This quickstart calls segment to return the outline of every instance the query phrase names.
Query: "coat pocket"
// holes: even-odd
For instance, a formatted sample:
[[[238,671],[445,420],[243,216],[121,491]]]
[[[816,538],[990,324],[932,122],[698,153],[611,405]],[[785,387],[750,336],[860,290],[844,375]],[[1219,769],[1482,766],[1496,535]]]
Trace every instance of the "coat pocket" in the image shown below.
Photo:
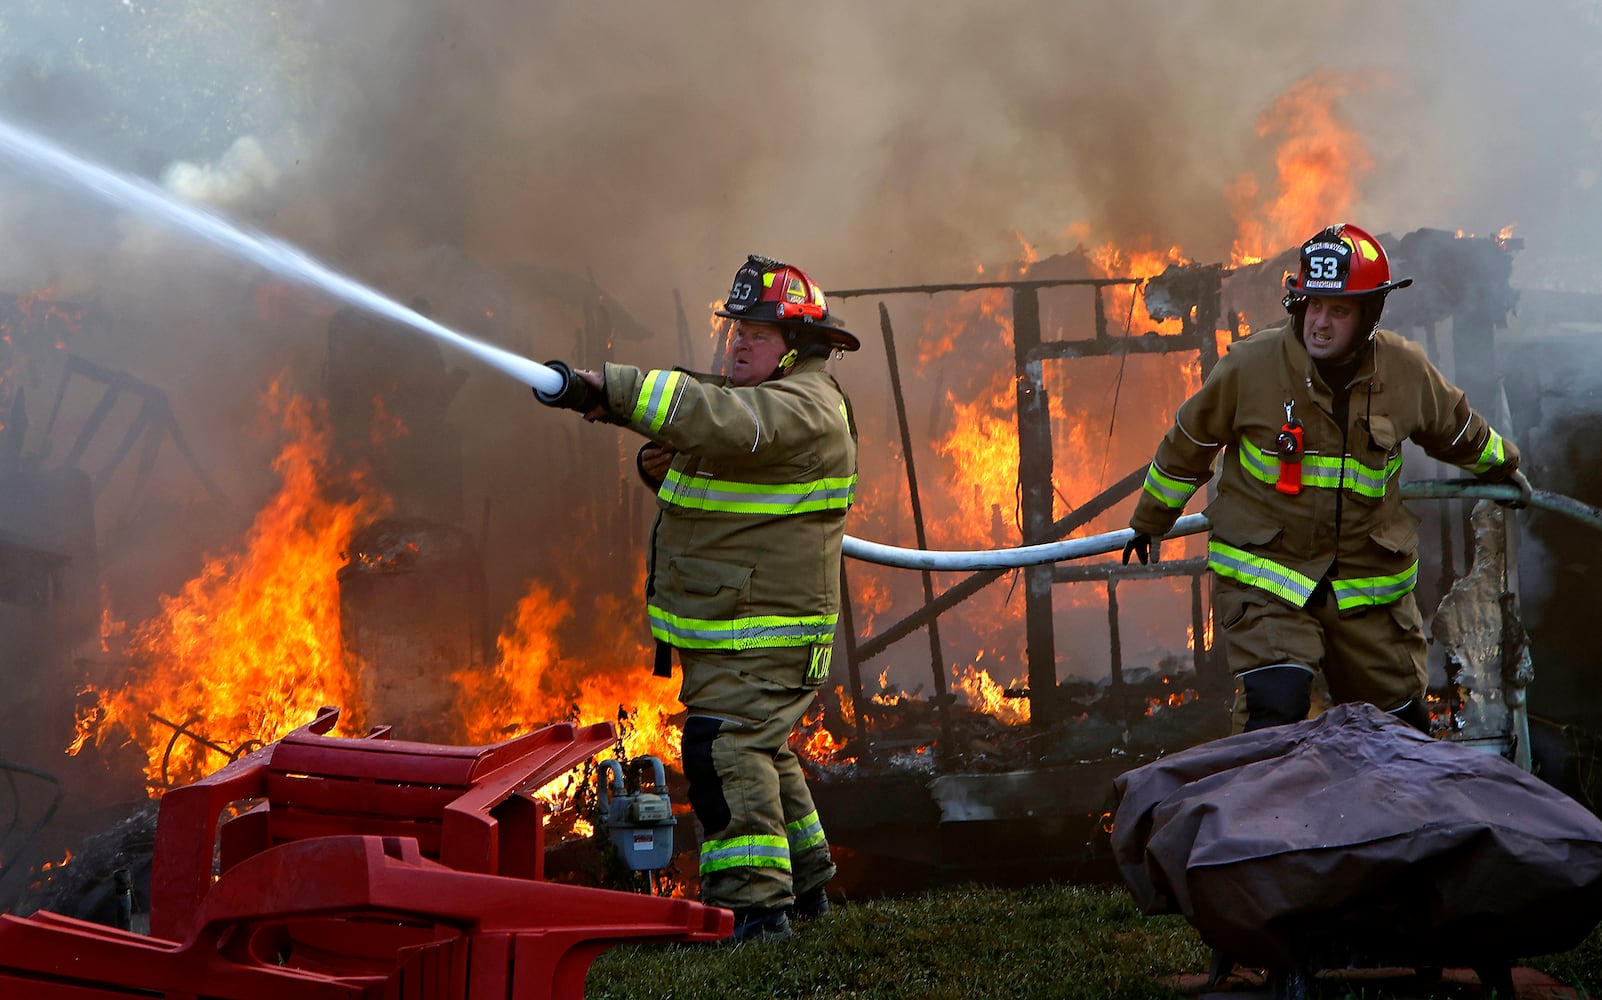
[[[1343,472],[1344,486],[1347,497],[1362,507],[1373,508],[1385,502],[1386,498],[1398,488],[1398,475],[1391,473],[1399,459],[1402,438],[1391,419],[1382,415],[1368,415],[1358,419],[1359,430],[1352,441],[1351,462]]]
[[[1370,445],[1372,449],[1388,455],[1393,454],[1400,444],[1400,437],[1394,424],[1389,417],[1381,415],[1370,415],[1361,419],[1366,425]]]
[[[710,620],[727,620],[736,617],[739,611],[749,604],[752,567],[681,555],[670,558],[668,565],[669,588],[682,596],[675,611],[685,617]]]
[[[1403,506],[1396,516],[1391,518],[1371,531],[1369,537],[1377,545],[1388,553],[1409,557],[1416,557],[1418,549],[1417,517]]]
[[[1263,546],[1272,543],[1283,533],[1283,526],[1267,519],[1259,513],[1243,509],[1237,504],[1216,504],[1208,508],[1206,513],[1211,524],[1211,537],[1237,547]]]

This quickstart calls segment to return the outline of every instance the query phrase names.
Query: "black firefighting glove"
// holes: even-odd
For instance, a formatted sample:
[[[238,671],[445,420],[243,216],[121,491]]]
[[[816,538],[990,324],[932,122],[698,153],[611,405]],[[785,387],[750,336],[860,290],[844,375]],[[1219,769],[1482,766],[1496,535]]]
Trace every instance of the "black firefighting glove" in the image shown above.
[[[1129,565],[1131,553],[1136,555],[1141,565],[1149,564],[1149,557],[1152,540],[1150,535],[1136,532],[1125,546],[1122,552],[1122,564]]]
[[[1499,505],[1505,508],[1516,510],[1526,509],[1533,498],[1533,488],[1525,473],[1521,470],[1516,470],[1504,483],[1518,487],[1519,495],[1516,499],[1496,501]]]
[[[540,402],[548,406],[570,409],[582,413],[587,413],[604,403],[603,393],[587,382],[565,362],[558,360],[546,361],[546,366],[558,374],[564,380],[558,390],[552,393],[546,393],[535,387],[532,392]]]

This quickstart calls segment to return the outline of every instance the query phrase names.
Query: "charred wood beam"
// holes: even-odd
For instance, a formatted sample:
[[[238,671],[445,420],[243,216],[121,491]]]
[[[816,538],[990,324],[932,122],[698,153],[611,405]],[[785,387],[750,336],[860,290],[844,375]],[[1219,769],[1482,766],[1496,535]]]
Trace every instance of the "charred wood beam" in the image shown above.
[[[1125,285],[1139,285],[1144,279],[1138,278],[1093,278],[1089,279],[1048,279],[934,284],[839,290],[827,290],[826,296],[841,299],[855,297],[901,294],[932,294],[942,292],[961,292],[996,289],[1037,289],[1062,286],[1086,286],[1098,288]]]
[[[857,738],[865,740],[867,733],[865,714],[862,709],[864,704],[860,664],[861,657],[857,646],[847,570],[846,560],[842,559],[840,572],[841,612],[841,621],[853,707],[855,711],[855,725]]]
[[[916,542],[919,549],[927,549],[925,526],[915,467],[913,448],[900,376],[893,329],[887,308],[882,301],[879,305],[880,323],[908,483],[909,497]],[[940,714],[942,739],[940,746],[945,753],[950,746],[950,715],[943,653],[937,618],[930,620],[927,629],[930,647],[931,665],[937,707]],[[934,597],[932,573],[926,569],[920,574],[926,604],[932,602]]]
[[[1152,563],[1148,565],[1133,564],[1126,566],[1118,562],[1111,562],[1084,564],[1059,564],[1054,567],[1053,578],[1056,583],[1090,582],[1112,580],[1149,579],[1164,579],[1178,577],[1197,577],[1205,572],[1207,563],[1205,557],[1183,560]]]
[[[1192,334],[1161,335],[1153,332],[1137,336],[1042,342],[1031,347],[1025,356],[1028,362],[1035,363],[1046,360],[1061,360],[1088,357],[1133,354],[1165,354],[1178,351],[1200,351],[1205,353],[1209,343],[1213,344],[1213,354],[1216,359],[1216,339]]]
[[[1016,372],[1016,402],[1019,444],[1018,475],[1025,545],[1045,541],[1053,514],[1053,452],[1051,438],[1049,399],[1042,361],[1032,357],[1042,347],[1038,288],[1013,288],[1013,324]],[[1056,689],[1056,658],[1052,604],[1052,565],[1025,567],[1025,643],[1029,685],[1032,692]],[[1038,702],[1031,714],[1031,725],[1044,728],[1054,722],[1053,711],[1038,711],[1046,702]]]
[[[1121,631],[1119,624],[1119,608],[1117,594],[1118,577],[1109,576],[1106,581],[1109,636],[1109,700],[1121,716],[1124,703],[1124,681],[1122,663]]]

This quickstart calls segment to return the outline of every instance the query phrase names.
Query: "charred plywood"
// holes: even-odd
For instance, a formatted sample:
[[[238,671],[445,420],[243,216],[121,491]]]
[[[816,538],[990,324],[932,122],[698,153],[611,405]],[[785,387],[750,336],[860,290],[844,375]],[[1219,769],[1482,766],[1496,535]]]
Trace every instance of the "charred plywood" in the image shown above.
[[[476,548],[463,529],[416,518],[379,521],[358,532],[352,541],[350,562],[339,572],[341,630],[345,654],[356,659],[361,702],[369,719],[382,719],[426,742],[461,742],[461,725],[456,713],[459,674],[485,665],[490,647],[484,572]]]

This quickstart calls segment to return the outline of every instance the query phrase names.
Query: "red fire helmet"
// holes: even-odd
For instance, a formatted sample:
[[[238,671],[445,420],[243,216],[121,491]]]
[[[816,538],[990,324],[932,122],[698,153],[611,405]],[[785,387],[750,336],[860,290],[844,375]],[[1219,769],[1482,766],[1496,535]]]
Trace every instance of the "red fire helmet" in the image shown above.
[[[860,349],[860,339],[844,329],[840,321],[831,316],[827,301],[821,288],[800,268],[758,255],[749,255],[747,260],[737,271],[723,308],[716,311],[717,316],[778,324],[788,329],[818,333],[834,346],[851,352]]]
[[[1351,224],[1336,224],[1328,227],[1305,242],[1301,247],[1299,273],[1295,276],[1286,276],[1285,287],[1292,296],[1321,297],[1348,297],[1387,293],[1392,290],[1410,286],[1414,281],[1411,277],[1392,281],[1387,254],[1377,239],[1367,232]]]

